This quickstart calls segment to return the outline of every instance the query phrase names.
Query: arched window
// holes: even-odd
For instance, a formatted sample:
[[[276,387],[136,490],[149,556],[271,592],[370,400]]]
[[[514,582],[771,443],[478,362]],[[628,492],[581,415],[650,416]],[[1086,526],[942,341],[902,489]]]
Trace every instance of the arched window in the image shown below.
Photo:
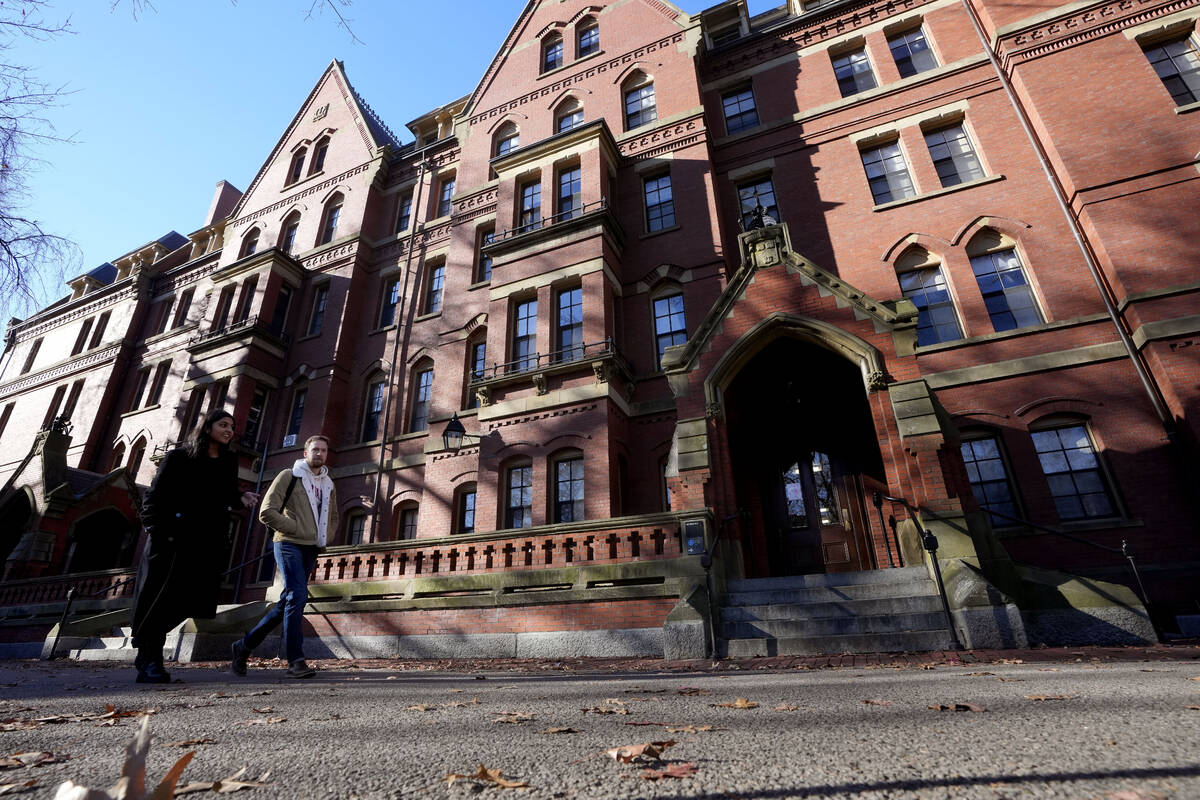
[[[997,332],[1040,324],[1043,320],[1017,250],[1015,241],[993,229],[984,229],[971,238],[966,248],[982,296],[994,329]]]
[[[557,34],[551,34],[544,39],[542,45],[542,57],[541,72],[544,73],[561,67],[563,63],[563,41],[561,35]]]
[[[419,505],[412,501],[407,501],[397,509],[396,520],[396,540],[411,540],[416,538],[419,510]]]
[[[303,176],[303,167],[307,152],[307,148],[301,148],[293,155],[287,179],[287,184],[289,185],[298,181]]]
[[[323,216],[320,237],[317,244],[321,245],[329,243],[336,237],[338,223],[344,199],[342,193],[336,193],[327,203]]]
[[[344,542],[347,545],[357,545],[366,543],[366,525],[367,517],[365,512],[360,509],[355,509],[346,515]]]
[[[567,99],[558,106],[555,113],[555,131],[561,133],[572,129],[584,123],[584,114],[583,107],[579,100],[572,97]]]
[[[962,339],[962,332],[952,296],[938,260],[923,247],[913,246],[906,250],[897,261],[895,266],[902,295],[912,301],[919,311],[917,334],[917,345],[926,345]]]
[[[242,245],[239,254],[239,258],[243,258],[257,252],[260,236],[260,229],[254,226],[243,238]]]
[[[992,526],[997,528],[1010,527],[1018,523],[1009,517],[1019,516],[1011,473],[1000,433],[990,428],[963,429],[960,448],[973,494],[981,509],[988,512]]]
[[[585,17],[576,24],[577,59],[599,51],[600,47],[599,25],[593,17]]]
[[[454,495],[454,517],[452,530],[456,535],[475,532],[475,517],[477,492],[476,483],[472,482],[456,487]]]
[[[573,448],[556,454],[550,460],[551,467],[550,472],[551,485],[549,494],[551,499],[553,523],[562,523],[580,521],[586,518],[584,499],[584,459],[582,451]]]
[[[493,156],[502,156],[519,147],[519,129],[513,122],[507,122],[498,129],[494,137]]]
[[[410,410],[408,432],[412,433],[428,430],[432,392],[432,385],[434,374],[434,365],[430,359],[426,358],[418,362],[412,372]]]
[[[651,304],[653,317],[652,321],[655,339],[656,354],[655,367],[660,370],[662,358],[667,347],[686,343],[688,335],[687,331],[684,295],[677,285],[667,284],[656,291],[652,297]]]
[[[657,120],[656,98],[652,78],[639,71],[635,71],[622,85],[624,99],[625,119],[625,130],[630,130]]]
[[[295,244],[300,222],[300,215],[299,211],[294,211],[284,219],[278,246],[280,250],[289,255],[293,253],[295,248]]]
[[[1116,517],[1118,513],[1114,495],[1107,472],[1101,461],[1086,420],[1074,417],[1054,416],[1040,420],[1031,427],[1030,433],[1043,472],[1060,519],[1064,521]]]
[[[137,441],[131,449],[126,469],[130,479],[136,481],[141,465],[143,459],[147,441],[143,438]]]
[[[512,460],[502,472],[504,482],[501,494],[503,506],[503,517],[506,528],[520,528],[533,526],[532,512],[533,508],[533,473],[531,460],[527,459]]]
[[[363,418],[361,433],[361,441],[368,442],[381,438],[382,415],[384,403],[384,391],[386,380],[383,371],[376,371],[367,381],[364,397]]]
[[[116,469],[121,466],[121,464],[124,459],[126,448],[124,442],[120,443],[114,448],[112,456],[110,470]]]
[[[323,170],[324,165],[328,150],[330,140],[327,135],[318,140],[314,147],[314,155],[308,171],[310,175],[317,173]]]
[[[471,384],[484,378],[486,367],[486,328],[474,332],[468,340],[466,351],[467,360],[464,381],[464,400],[463,407],[469,409],[479,407],[478,397]]]

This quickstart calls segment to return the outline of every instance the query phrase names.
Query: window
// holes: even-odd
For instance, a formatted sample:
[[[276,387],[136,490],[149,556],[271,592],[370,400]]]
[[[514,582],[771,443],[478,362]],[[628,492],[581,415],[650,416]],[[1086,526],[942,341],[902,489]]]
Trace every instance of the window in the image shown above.
[[[307,387],[298,387],[293,392],[292,405],[286,434],[283,443],[284,447],[294,446],[300,433],[306,401]]]
[[[345,543],[348,545],[356,545],[363,544],[365,540],[366,530],[366,514],[360,511],[354,511],[347,516],[346,531],[346,538]]]
[[[15,405],[15,401],[7,403],[1,413],[0,411],[0,436],[2,436],[14,409]]]
[[[556,115],[555,131],[560,133],[570,130],[584,123],[584,113],[582,105],[576,100],[571,99],[561,105]]]
[[[194,296],[194,289],[189,289],[184,292],[176,306],[172,327],[175,328],[185,325],[188,320],[188,316]],[[107,319],[102,319],[102,323],[106,323]]]
[[[323,322],[328,298],[329,288],[329,284],[324,284],[315,289],[312,311],[309,322],[307,334],[313,336],[320,334],[323,326]]]
[[[537,365],[536,346],[537,300],[520,301],[515,307],[513,344],[512,349],[513,369],[518,372],[533,368]]]
[[[150,367],[144,367],[138,370],[135,380],[134,389],[132,394],[130,403],[127,410],[132,411],[137,410],[141,405],[142,398],[150,379]]]
[[[683,294],[678,293],[655,299],[653,305],[657,357],[656,364],[660,370],[662,358],[666,347],[683,344],[687,341],[687,336]]]
[[[32,368],[35,362],[42,343],[42,338],[38,337],[32,344],[28,353],[20,374],[28,373]]]
[[[676,222],[674,212],[672,188],[670,174],[665,173],[644,179],[644,192],[646,212],[646,223],[648,232],[655,232],[675,227]]]
[[[554,500],[554,522],[559,523],[585,520],[584,493],[584,472],[582,455],[571,456],[554,462],[555,475]]]
[[[1193,35],[1187,34],[1145,47],[1144,52],[1152,67],[1178,106],[1186,105],[1197,102],[1200,97],[1200,50]]]
[[[147,406],[157,405],[160,401],[163,390],[168,376],[170,365],[170,361],[163,361],[157,365],[146,401]]]
[[[521,231],[533,230],[540,227],[541,213],[540,181],[535,181],[521,185],[521,203],[518,224]]]
[[[245,257],[251,255],[257,251],[259,242],[260,234],[259,228],[255,227],[244,236],[241,249],[239,253],[239,258]]]
[[[506,155],[511,151],[519,147],[519,131],[515,124],[510,122],[503,125],[496,133],[495,140],[494,155],[498,157]]]
[[[225,328],[228,322],[229,314],[233,300],[236,287],[232,285],[227,285],[221,292],[218,299],[212,330],[219,331]]]
[[[157,319],[154,328],[156,334],[161,334],[166,331],[171,320],[172,299],[168,298],[155,306],[152,313]]]
[[[581,183],[581,170],[578,166],[562,170],[559,174],[557,206],[556,213],[563,220],[570,219],[578,215],[582,206]]]
[[[432,367],[426,367],[415,373],[413,384],[413,392],[410,418],[409,433],[427,431],[429,426],[430,407],[433,377],[434,373]]]
[[[411,540],[416,538],[419,507],[416,505],[409,505],[401,508],[399,516],[397,538],[403,540]]]
[[[72,385],[61,413],[62,417],[69,420],[73,415],[84,385],[84,380],[77,380]]]
[[[779,222],[779,215],[774,193],[772,180],[769,176],[738,185],[738,193],[743,229],[749,229],[755,208],[758,204],[764,207],[765,213],[775,220]]]
[[[144,455],[146,447],[146,439],[139,439],[133,446],[131,450],[126,468],[127,473],[131,479],[136,480]]]
[[[247,411],[245,425],[241,438],[245,442],[249,443],[257,450],[261,450],[258,438],[267,404],[269,395],[267,389],[262,387],[256,387],[253,393],[250,406]]]
[[[367,442],[374,441],[380,438],[380,428],[383,406],[385,381],[383,375],[376,375],[368,382],[365,401],[361,437],[361,441]]]
[[[1000,451],[1000,442],[995,436],[987,435],[969,438],[961,444],[963,461],[967,466],[967,477],[971,482],[971,491],[982,509],[989,512],[994,511],[1013,517],[1017,516],[1017,506],[1014,500],[1012,484],[1004,458]],[[1012,525],[1014,521],[988,514],[994,527],[1001,528]]]
[[[491,280],[492,268],[492,256],[483,249],[495,240],[495,231],[494,227],[489,227],[482,230],[479,236],[479,243],[476,273],[476,282],[487,282]]]
[[[291,162],[287,184],[294,183],[299,180],[303,173],[303,166],[307,152],[305,148],[301,148],[294,155]]]
[[[443,289],[445,274],[445,264],[432,265],[429,270],[425,302],[425,313],[436,313],[442,311]]]
[[[892,142],[861,151],[861,157],[875,204],[879,205],[913,196],[916,192],[902,151],[898,141]]]
[[[88,318],[83,322],[72,349],[71,354],[73,356],[78,354],[83,351],[85,345],[94,323],[94,318]]]
[[[463,534],[474,532],[475,528],[475,511],[477,491],[476,484],[472,483],[460,487],[456,492],[454,533]]]
[[[255,297],[258,278],[257,276],[252,276],[244,281],[242,286],[238,311],[235,320],[236,324],[245,322],[249,319]]]
[[[972,256],[970,261],[994,329],[998,332],[1039,324],[1043,321],[1024,273],[1022,265],[1015,248],[1011,248]]]
[[[898,277],[903,296],[912,301],[918,310],[917,345],[926,345],[961,339],[962,333],[953,302],[939,264],[903,272]]]
[[[751,88],[747,86],[724,94],[722,98],[722,102],[727,134],[731,134],[757,126],[759,122],[753,94]]]
[[[925,133],[925,143],[929,148],[929,157],[933,159],[933,165],[944,186],[954,186],[983,177],[983,169],[961,123]]]
[[[742,33],[740,22],[724,27],[710,33],[709,37],[714,48],[720,47],[741,38]]]
[[[330,242],[335,238],[343,201],[342,195],[339,193],[332,198],[326,209],[324,216],[320,239],[318,245],[326,244]]]
[[[323,170],[324,165],[329,146],[329,138],[325,137],[318,141],[315,147],[314,156],[309,171],[310,176]]]
[[[561,67],[563,63],[563,41],[560,35],[552,35],[543,42],[542,49],[542,61],[541,72],[544,73]]]
[[[119,467],[124,459],[125,453],[125,443],[120,443],[114,448],[111,463],[110,470],[114,470]]]
[[[507,487],[505,520],[507,528],[520,528],[532,526],[532,465],[527,463],[510,467],[507,472]]]
[[[583,358],[582,289],[577,287],[559,292],[557,296],[558,316],[556,333],[557,360],[565,362]]]
[[[876,81],[864,47],[856,50],[833,57],[833,65],[839,88],[843,97],[847,97],[876,87]]]
[[[201,413],[203,409],[203,402],[205,391],[204,387],[199,386],[192,389],[185,411],[184,420],[184,424],[181,430],[181,439],[185,438],[196,429],[199,423]]]
[[[1043,471],[1045,475],[1060,518],[1066,520],[1112,517],[1116,515],[1111,494],[1087,429],[1082,423],[1031,432],[1033,442]]]
[[[451,201],[455,190],[455,177],[451,176],[442,180],[437,208],[437,212],[436,216],[440,217],[450,215],[452,207]]]
[[[53,421],[59,414],[59,409],[64,399],[68,387],[64,384],[56,387],[50,403],[47,407],[46,412],[41,427],[42,430],[47,429]]]
[[[405,231],[409,229],[411,221],[411,215],[413,200],[413,194],[411,191],[401,196],[399,202],[396,229],[397,233]]]
[[[400,282],[398,278],[391,278],[385,282],[382,305],[379,320],[379,327],[383,328],[394,324],[399,301],[400,289]]]
[[[88,345],[88,349],[93,349],[99,346],[102,342],[111,314],[111,312],[106,311],[100,315],[99,319],[95,327],[90,341]],[[187,290],[180,299],[181,307],[185,304],[190,305],[193,290]],[[186,308],[184,308],[184,313],[186,318]]]
[[[279,245],[280,249],[286,254],[293,254],[295,243],[300,221],[300,216],[298,212],[294,212],[285,219]]]
[[[285,328],[293,294],[292,288],[286,285],[281,285],[276,298],[269,330],[274,335],[281,336]]]
[[[626,130],[630,130],[657,120],[656,98],[653,84],[645,75],[638,73],[635,78],[628,83],[624,94],[625,124]]]
[[[469,347],[468,354],[468,384],[466,408],[476,408],[479,404],[477,394],[469,388],[469,383],[482,379],[486,368],[486,340],[476,342]]]
[[[211,385],[210,396],[210,402],[209,409],[211,410],[223,407],[227,398],[230,382],[229,378],[224,380],[215,382]]]
[[[939,65],[920,27],[892,36],[887,40],[894,60],[900,75],[904,78],[934,69]]]
[[[581,22],[578,29],[577,40],[578,44],[577,49],[577,59],[599,51],[600,47],[600,37],[598,24],[593,20],[589,18]]]

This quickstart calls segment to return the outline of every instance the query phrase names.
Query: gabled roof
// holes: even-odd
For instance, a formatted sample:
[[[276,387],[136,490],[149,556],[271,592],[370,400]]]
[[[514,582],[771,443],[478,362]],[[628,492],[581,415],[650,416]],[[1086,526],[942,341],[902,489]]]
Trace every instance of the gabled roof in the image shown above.
[[[348,90],[352,107],[362,118],[367,132],[376,148],[388,145],[397,150],[400,146],[399,140],[354,88],[345,73],[343,62],[333,59],[298,108],[291,121],[277,141],[270,154],[263,162],[254,178],[229,214],[229,219],[236,219],[241,212],[248,198],[254,194],[268,168],[276,159],[294,130],[301,122],[304,117],[304,113],[314,101],[318,92],[331,76],[341,81]]]

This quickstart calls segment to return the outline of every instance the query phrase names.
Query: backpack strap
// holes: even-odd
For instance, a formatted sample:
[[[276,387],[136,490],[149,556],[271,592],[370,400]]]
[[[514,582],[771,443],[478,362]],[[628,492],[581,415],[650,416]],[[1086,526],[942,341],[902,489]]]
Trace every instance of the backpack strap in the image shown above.
[[[281,514],[292,494],[299,477],[293,474],[278,510]]]

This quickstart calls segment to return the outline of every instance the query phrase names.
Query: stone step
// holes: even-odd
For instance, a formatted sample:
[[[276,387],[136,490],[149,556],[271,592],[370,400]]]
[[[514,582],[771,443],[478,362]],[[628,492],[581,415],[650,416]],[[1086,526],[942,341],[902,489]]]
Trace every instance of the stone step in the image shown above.
[[[868,634],[883,634],[934,631],[943,631],[945,627],[945,618],[942,612],[934,612],[861,616],[850,616],[805,620],[783,619],[746,622],[727,622],[722,625],[722,635],[728,640],[766,638],[785,639],[839,636],[854,636]]]
[[[805,620],[929,612],[942,612],[940,598],[935,594],[902,597],[799,604],[776,604],[756,606],[726,606],[721,611],[721,621],[731,623],[777,620]]]
[[[769,591],[869,584],[890,584],[929,580],[928,572],[924,566],[837,573],[824,573],[766,578],[736,579],[728,582],[727,589],[730,593],[750,591]]]
[[[903,652],[916,652],[953,649],[953,642],[948,630],[895,633],[863,634],[847,636],[822,636],[806,637],[734,639],[723,642],[723,656],[734,658],[760,657],[779,655],[814,655],[848,653]]]
[[[816,603],[843,603],[849,601],[880,600],[924,596],[937,596],[935,584],[931,581],[907,581],[903,583],[875,583],[820,587],[746,591],[727,594],[725,606],[806,605]]]

